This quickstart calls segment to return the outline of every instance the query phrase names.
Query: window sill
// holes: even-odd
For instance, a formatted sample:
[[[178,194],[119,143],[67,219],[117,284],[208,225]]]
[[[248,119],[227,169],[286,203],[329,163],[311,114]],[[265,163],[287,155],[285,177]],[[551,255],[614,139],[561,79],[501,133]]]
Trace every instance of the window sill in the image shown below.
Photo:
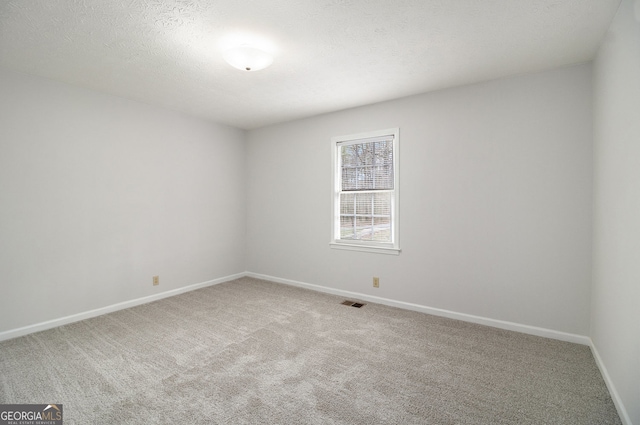
[[[388,247],[380,247],[367,245],[349,244],[344,243],[330,242],[330,248],[335,249],[355,251],[374,253],[392,255],[399,255],[402,250],[398,248]]]

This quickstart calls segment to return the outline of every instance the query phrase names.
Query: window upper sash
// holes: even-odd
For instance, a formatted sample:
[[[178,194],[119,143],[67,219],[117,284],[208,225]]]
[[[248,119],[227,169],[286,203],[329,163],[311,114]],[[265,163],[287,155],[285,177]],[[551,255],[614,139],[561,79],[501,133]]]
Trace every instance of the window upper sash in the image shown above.
[[[340,173],[340,190],[347,191],[393,190],[394,186],[394,138],[392,134],[387,136],[375,137],[338,143],[338,149]]]

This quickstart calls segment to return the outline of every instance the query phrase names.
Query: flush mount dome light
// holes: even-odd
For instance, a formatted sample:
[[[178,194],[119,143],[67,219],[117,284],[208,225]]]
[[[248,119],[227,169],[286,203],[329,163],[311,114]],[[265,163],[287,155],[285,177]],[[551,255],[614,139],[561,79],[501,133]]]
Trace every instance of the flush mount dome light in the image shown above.
[[[248,45],[240,45],[226,50],[223,55],[224,59],[233,67],[244,71],[257,71],[265,68],[272,64],[273,58],[270,54],[258,48]]]

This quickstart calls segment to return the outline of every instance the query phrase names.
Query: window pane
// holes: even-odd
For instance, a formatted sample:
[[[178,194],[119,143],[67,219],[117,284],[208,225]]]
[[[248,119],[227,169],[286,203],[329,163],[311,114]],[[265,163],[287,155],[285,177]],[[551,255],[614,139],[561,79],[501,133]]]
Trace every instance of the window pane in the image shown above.
[[[392,165],[385,165],[383,166],[377,166],[372,169],[372,176],[371,178],[373,182],[372,186],[376,189],[393,189],[393,178]]]
[[[341,216],[340,219],[340,239],[354,239],[354,217],[350,216],[345,217]]]
[[[342,168],[342,190],[358,190],[357,183],[357,168]]]
[[[383,142],[375,142],[375,165],[389,165],[393,163],[392,159],[393,159],[392,141],[387,141]]]
[[[356,239],[363,240],[372,240],[372,217],[356,217]]]
[[[355,185],[354,189],[365,189],[369,188],[369,185],[367,175],[367,170],[363,167],[360,166],[355,168],[356,172],[356,178]]]
[[[340,215],[353,215],[355,212],[355,193],[340,193]]]
[[[374,194],[374,207],[373,214],[378,215],[385,215],[390,216],[391,212],[391,205],[390,207],[391,199],[391,195],[390,191],[385,193],[378,193]]]
[[[356,208],[355,213],[359,215],[372,215],[372,201],[374,194],[370,193],[358,193],[356,199]]]
[[[376,217],[374,218],[373,233],[372,239],[377,241],[384,242],[391,242],[391,235],[390,218],[386,217],[382,218]]]

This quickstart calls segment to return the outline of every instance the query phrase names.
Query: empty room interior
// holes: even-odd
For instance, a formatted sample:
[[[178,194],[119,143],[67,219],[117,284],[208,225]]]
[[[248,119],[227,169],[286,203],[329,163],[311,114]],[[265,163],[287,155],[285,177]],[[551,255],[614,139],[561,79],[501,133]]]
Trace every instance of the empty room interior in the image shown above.
[[[157,0],[110,2],[94,0],[1,0],[0,5],[0,405],[4,414],[19,405],[55,405],[67,424],[165,423],[466,424],[640,424],[640,0],[537,0],[261,1]]]

